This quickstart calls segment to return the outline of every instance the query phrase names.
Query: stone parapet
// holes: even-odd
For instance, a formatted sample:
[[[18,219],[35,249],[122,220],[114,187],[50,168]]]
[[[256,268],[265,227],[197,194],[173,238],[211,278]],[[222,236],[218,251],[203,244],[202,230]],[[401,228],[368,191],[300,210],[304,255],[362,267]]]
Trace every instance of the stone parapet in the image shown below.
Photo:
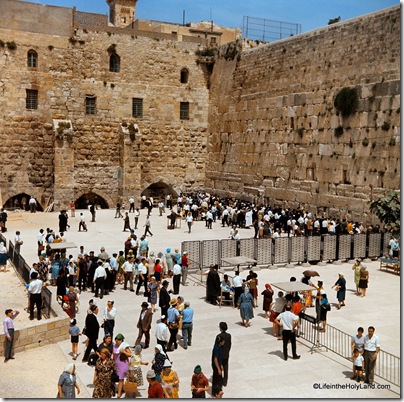
[[[23,328],[15,330],[15,336],[13,348],[14,353],[18,353],[45,345],[59,342],[70,338],[68,330],[70,323],[70,318],[65,315],[60,317],[51,318],[47,320],[43,319],[40,321],[35,320]],[[5,335],[3,332],[0,336],[0,356],[4,356],[5,348]]]

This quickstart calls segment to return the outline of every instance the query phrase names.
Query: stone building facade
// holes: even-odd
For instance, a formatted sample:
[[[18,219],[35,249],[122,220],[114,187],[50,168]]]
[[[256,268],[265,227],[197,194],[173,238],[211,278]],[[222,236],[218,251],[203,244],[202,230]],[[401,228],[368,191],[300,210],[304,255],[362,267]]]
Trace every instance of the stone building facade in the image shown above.
[[[193,25],[188,32],[169,32],[137,20],[124,27],[111,24],[107,16],[79,12],[74,9],[41,5],[11,0],[1,0],[0,7],[0,148],[3,162],[0,178],[1,200],[3,204],[19,194],[34,195],[43,208],[53,200],[56,208],[66,208],[70,199],[92,202],[95,195],[103,206],[113,207],[115,203],[151,190],[172,193],[207,187],[213,191],[263,201],[277,202],[285,199],[289,204],[341,209],[359,214],[365,211],[367,200],[385,188],[399,188],[400,96],[400,11],[397,7],[274,43],[247,49],[238,42],[221,45],[214,59],[198,54],[212,42]],[[344,86],[356,87],[359,94],[358,110],[347,118],[338,117],[332,103],[336,93]],[[333,133],[341,125],[344,134],[337,138]],[[229,28],[226,39],[238,33]]]

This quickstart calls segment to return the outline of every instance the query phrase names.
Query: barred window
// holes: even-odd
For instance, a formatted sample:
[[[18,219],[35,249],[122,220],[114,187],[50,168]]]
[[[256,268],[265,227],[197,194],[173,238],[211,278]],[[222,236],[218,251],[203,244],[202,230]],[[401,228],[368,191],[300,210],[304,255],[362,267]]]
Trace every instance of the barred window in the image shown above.
[[[38,109],[38,90],[34,90],[28,89],[26,91],[26,109]]]
[[[86,96],[85,102],[86,112],[87,115],[95,115],[96,113],[96,100],[97,98],[93,96]]]
[[[180,105],[180,119],[183,120],[189,120],[189,102],[181,102]]]
[[[119,55],[115,54],[112,54],[110,57],[110,69],[109,67],[110,72],[119,72],[120,70],[120,59]]]
[[[141,98],[133,98],[132,101],[132,115],[133,117],[142,118],[143,116],[143,99]]]
[[[27,66],[31,68],[37,68],[38,56],[37,52],[33,50],[29,50],[27,54]]]

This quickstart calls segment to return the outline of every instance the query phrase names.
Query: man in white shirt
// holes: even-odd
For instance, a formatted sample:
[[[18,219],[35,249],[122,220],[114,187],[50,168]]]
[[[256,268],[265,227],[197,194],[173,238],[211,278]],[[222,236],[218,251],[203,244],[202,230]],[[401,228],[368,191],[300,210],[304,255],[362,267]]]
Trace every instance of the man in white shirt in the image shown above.
[[[134,292],[133,286],[134,266],[134,257],[129,257],[127,261],[122,265],[122,268],[124,272],[124,290],[127,290],[127,283],[129,280],[130,288],[130,292]]]
[[[289,341],[291,342],[293,359],[300,359],[300,355],[296,355],[296,337],[295,330],[298,324],[299,317],[291,312],[291,305],[287,304],[284,312],[279,314],[275,320],[276,324],[283,327],[282,333],[283,347],[284,360],[287,361],[288,357],[287,345]]]
[[[105,336],[110,333],[111,338],[114,339],[113,336],[113,332],[115,324],[115,320],[117,312],[117,310],[114,306],[114,301],[112,300],[108,300],[107,305],[104,310],[103,319],[104,330]]]
[[[36,305],[37,311],[37,319],[41,321],[41,311],[42,299],[41,294],[43,283],[38,277],[38,272],[35,271],[30,275],[31,281],[28,286],[28,290],[30,297],[30,320],[34,320],[34,308]]]
[[[165,212],[164,205],[163,201],[160,201],[158,204],[159,212],[159,216],[162,216],[163,212]]]
[[[131,196],[129,199],[130,206],[129,210],[129,214],[131,212],[135,212],[135,201],[133,197]]]
[[[138,266],[139,274],[139,279],[136,291],[136,295],[139,295],[139,291],[142,285],[144,285],[144,289],[145,293],[147,291],[147,287],[148,273],[146,265],[146,259],[143,257],[141,260],[141,264],[140,262]]]
[[[189,235],[191,233],[191,229],[193,221],[193,218],[191,212],[188,212],[188,215],[186,216],[186,220],[188,227],[188,231]]]
[[[30,212],[33,213],[37,212],[36,211],[37,206],[37,202],[34,197],[31,197],[29,201]]]
[[[243,281],[241,277],[239,275],[239,271],[237,271],[236,270],[235,275],[232,280],[233,284],[234,289],[235,287],[234,296],[234,304],[236,308],[238,301],[238,300],[240,296],[242,293],[242,287]]]
[[[211,211],[207,211],[206,216],[206,226],[208,229],[212,229],[213,215]]]
[[[134,227],[135,231],[137,229],[140,213],[140,212],[139,208],[135,208],[137,209],[134,212],[135,228]]]
[[[96,269],[94,274],[93,283],[95,283],[95,297],[98,297],[99,291],[100,289],[100,299],[102,299],[104,295],[104,285],[106,278],[107,275],[104,267],[102,261],[98,261],[98,266]]]
[[[372,325],[368,329],[368,333],[365,337],[364,344],[364,349],[365,371],[365,383],[373,384],[374,378],[374,371],[378,353],[380,352],[380,340],[378,336],[374,335],[375,329]]]
[[[157,324],[155,330],[155,335],[157,340],[157,344],[161,345],[165,353],[167,352],[166,348],[168,341],[170,337],[170,333],[167,324],[167,316],[163,315],[161,319],[160,323]]]
[[[174,295],[178,295],[179,294],[181,279],[181,275],[182,271],[181,266],[177,263],[176,263],[173,268],[173,293]]]

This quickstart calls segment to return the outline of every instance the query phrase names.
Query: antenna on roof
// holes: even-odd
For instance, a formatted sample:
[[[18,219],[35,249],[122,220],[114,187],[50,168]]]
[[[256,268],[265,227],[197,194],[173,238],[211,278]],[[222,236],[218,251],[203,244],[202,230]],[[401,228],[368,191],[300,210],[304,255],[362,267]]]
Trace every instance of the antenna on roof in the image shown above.
[[[213,31],[213,24],[212,13],[212,9],[210,6],[210,15],[211,27],[211,31]]]
[[[183,10],[183,26],[185,26],[185,10]]]

